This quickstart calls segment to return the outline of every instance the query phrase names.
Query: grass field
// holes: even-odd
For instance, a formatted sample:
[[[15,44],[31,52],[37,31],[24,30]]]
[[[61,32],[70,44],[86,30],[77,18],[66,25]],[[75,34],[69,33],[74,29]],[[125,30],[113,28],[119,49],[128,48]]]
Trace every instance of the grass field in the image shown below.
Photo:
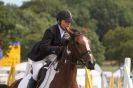
[[[102,65],[101,66],[102,70],[105,71],[109,71],[113,72],[119,69],[119,65],[115,63],[117,62],[113,61],[104,61]]]

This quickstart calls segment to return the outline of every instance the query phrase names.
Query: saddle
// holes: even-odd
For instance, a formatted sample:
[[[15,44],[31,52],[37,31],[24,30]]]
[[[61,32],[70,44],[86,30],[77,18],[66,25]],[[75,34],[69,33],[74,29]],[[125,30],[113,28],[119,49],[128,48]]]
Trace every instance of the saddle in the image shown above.
[[[53,66],[52,62],[53,63],[55,62],[47,61],[46,60],[46,64],[42,67],[41,68],[39,71],[37,78],[37,87],[35,88],[38,88],[42,83],[45,78],[47,72],[50,67],[51,63]],[[58,66],[53,70],[57,70],[56,71],[58,70]]]
[[[46,62],[48,63],[44,65],[39,71],[37,78],[38,85],[36,86],[40,86],[40,85],[45,78],[46,74],[46,73],[51,62],[49,61],[50,62]]]

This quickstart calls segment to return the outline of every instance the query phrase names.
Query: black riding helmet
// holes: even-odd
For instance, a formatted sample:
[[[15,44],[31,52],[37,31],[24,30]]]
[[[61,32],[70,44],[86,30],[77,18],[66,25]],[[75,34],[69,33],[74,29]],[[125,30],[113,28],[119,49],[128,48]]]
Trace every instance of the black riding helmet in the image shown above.
[[[62,10],[64,11],[60,11],[57,15],[57,21],[61,22],[60,21],[62,20],[66,20],[72,22],[73,18],[72,20],[72,15],[70,11],[66,10]]]

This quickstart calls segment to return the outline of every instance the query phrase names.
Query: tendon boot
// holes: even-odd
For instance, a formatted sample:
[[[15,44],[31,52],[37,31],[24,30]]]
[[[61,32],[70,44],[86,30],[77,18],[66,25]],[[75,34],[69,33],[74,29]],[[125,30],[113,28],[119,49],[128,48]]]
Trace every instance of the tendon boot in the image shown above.
[[[34,80],[32,76],[31,79],[30,79],[28,84],[27,87],[28,88],[36,88],[37,84],[37,81]]]

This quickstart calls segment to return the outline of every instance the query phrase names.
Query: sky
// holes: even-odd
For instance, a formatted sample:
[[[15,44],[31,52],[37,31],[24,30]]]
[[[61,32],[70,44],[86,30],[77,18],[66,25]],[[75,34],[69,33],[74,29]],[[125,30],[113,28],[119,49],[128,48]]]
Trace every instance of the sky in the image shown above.
[[[23,1],[31,1],[29,0],[0,0],[1,1],[3,1],[5,5],[6,4],[14,4],[18,6],[21,6],[23,3]]]

